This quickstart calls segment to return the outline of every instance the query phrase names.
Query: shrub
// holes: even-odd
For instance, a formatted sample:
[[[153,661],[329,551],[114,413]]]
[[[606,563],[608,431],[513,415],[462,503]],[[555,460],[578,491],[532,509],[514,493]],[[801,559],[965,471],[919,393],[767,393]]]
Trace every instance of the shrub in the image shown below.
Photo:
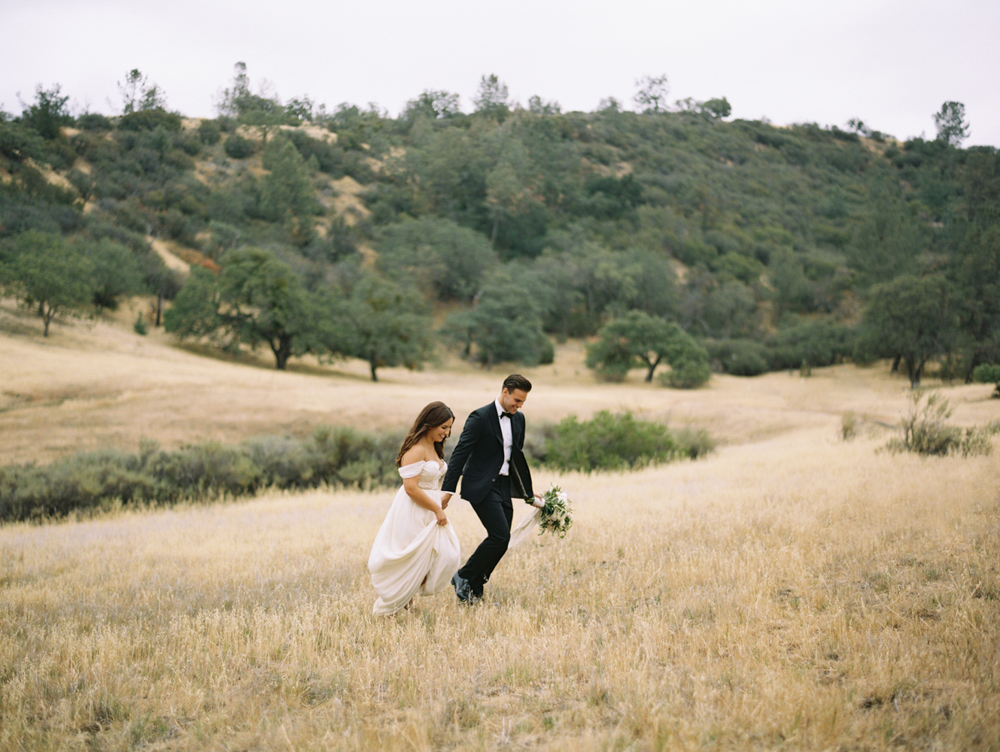
[[[698,348],[683,352],[672,360],[669,371],[659,374],[658,379],[660,383],[673,388],[682,389],[692,389],[702,386],[709,380],[711,373],[707,355],[702,349]]]
[[[113,123],[109,117],[99,113],[85,113],[77,118],[76,123],[77,127],[83,130],[98,131],[110,131],[113,127]]]
[[[981,383],[995,383],[995,388],[992,398],[1000,398],[1000,365],[994,364],[983,364],[978,366],[974,369],[972,374],[974,381]]]
[[[856,331],[851,327],[827,321],[811,321],[781,330],[767,340],[770,351],[770,367],[775,370],[798,368],[804,363],[812,367],[828,366],[842,361],[851,355],[854,349],[856,338]]]
[[[842,437],[844,441],[848,441],[856,437],[857,433],[857,418],[853,412],[848,411],[842,415],[841,428]]]
[[[623,470],[668,462],[676,458],[681,451],[666,425],[654,422],[638,420],[629,413],[614,415],[607,411],[599,411],[590,421],[579,422],[575,416],[568,417],[554,427],[544,449],[546,463],[563,470],[577,470],[587,472],[598,470]]]
[[[171,132],[179,132],[182,127],[182,119],[180,115],[166,111],[160,108],[154,108],[145,110],[137,110],[122,116],[118,122],[118,129],[122,131],[152,131],[159,127]]]
[[[769,370],[769,362],[767,348],[760,343],[752,340],[736,339],[709,341],[705,343],[713,369],[725,373],[738,376],[753,376],[761,374]]]
[[[936,392],[927,393],[920,389],[912,389],[910,395],[910,408],[901,421],[904,436],[891,439],[884,448],[894,454],[905,451],[932,456],[945,456],[958,451],[967,452],[963,447],[963,431],[959,428],[947,425],[945,421],[952,413],[948,400]],[[978,439],[966,438],[965,443],[970,450],[978,443]]]
[[[218,143],[221,139],[221,133],[222,129],[218,120],[209,120],[207,119],[200,122],[198,128],[198,136],[204,145],[213,145]]]
[[[705,429],[686,426],[675,433],[675,439],[679,456],[684,456],[692,460],[697,459],[713,452],[717,445]]]
[[[231,158],[236,159],[244,159],[250,157],[255,151],[254,143],[238,134],[235,133],[228,136],[224,144],[225,153]]]
[[[263,488],[296,489],[326,485],[370,488],[398,484],[394,458],[403,437],[394,434],[370,435],[347,428],[318,427],[310,438],[263,437],[228,447],[216,442],[184,447],[173,451],[161,451],[155,442],[143,441],[138,455],[109,450],[83,453],[43,466],[28,465],[0,467],[0,522],[63,516],[73,511],[105,507],[118,503],[143,503],[168,504],[183,500],[211,499],[223,496],[238,497],[259,492]]]

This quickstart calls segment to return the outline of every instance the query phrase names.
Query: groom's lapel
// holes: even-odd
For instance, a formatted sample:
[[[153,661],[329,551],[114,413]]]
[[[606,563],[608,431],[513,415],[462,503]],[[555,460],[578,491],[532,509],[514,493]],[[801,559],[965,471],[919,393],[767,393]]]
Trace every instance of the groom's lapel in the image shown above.
[[[487,408],[487,418],[493,429],[494,434],[501,446],[503,445],[503,439],[500,421],[495,405],[491,403]]]

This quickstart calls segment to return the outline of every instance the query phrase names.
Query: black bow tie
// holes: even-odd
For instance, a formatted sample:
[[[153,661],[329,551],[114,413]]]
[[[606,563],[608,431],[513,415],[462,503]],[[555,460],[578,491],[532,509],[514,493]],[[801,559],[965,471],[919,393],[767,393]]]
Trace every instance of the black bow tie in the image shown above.
[[[502,419],[503,418],[507,418],[512,419],[514,415],[514,413],[506,412],[502,412],[499,417]]]

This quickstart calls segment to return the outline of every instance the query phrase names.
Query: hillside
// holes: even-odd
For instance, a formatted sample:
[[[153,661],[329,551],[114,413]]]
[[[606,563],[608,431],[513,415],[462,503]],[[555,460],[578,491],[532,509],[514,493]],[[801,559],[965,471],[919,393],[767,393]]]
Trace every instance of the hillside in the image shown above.
[[[997,257],[1000,156],[991,148],[962,149],[947,137],[902,143],[855,123],[852,130],[807,123],[779,129],[763,121],[729,120],[725,101],[689,102],[675,111],[627,112],[612,103],[598,111],[562,113],[556,106],[536,102],[526,109],[499,101],[466,115],[424,93],[397,118],[345,104],[330,113],[299,101],[286,105],[243,92],[214,120],[195,120],[155,107],[114,117],[59,114],[41,91],[39,103],[0,123],[0,258],[11,293],[34,299],[17,285],[18,268],[47,247],[59,257],[82,255],[97,306],[111,308],[126,295],[147,292],[168,303],[180,291],[189,266],[222,272],[221,282],[202,276],[190,285],[170,326],[180,337],[230,348],[271,342],[278,368],[306,353],[368,359],[373,379],[378,368],[425,362],[445,348],[474,362],[536,365],[550,358],[553,340],[595,337],[608,322],[632,310],[676,324],[698,341],[714,371],[746,376],[786,368],[895,358],[917,385],[926,367],[968,381],[975,366],[1000,360]],[[222,315],[240,305],[225,267],[235,275],[279,275],[290,285],[290,319],[269,332]],[[375,315],[380,305],[396,316],[391,322]],[[277,302],[244,302],[257,312]]]

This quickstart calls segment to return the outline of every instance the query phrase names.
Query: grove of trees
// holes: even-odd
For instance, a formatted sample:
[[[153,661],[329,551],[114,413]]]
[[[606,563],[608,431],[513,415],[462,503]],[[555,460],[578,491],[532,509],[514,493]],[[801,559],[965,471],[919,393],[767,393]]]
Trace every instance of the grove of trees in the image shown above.
[[[634,112],[609,97],[593,112],[562,112],[558,102],[534,96],[522,107],[496,75],[485,75],[467,113],[456,93],[428,89],[418,94],[394,118],[374,105],[325,107],[302,95],[283,101],[269,88],[253,86],[247,66],[238,62],[217,103],[218,118],[190,122],[168,108],[167,94],[136,69],[124,74],[119,114],[72,113],[60,86],[40,87],[18,115],[0,112],[0,285],[41,316],[44,331],[62,315],[113,307],[125,296],[143,292],[172,305],[163,321],[170,332],[231,347],[269,347],[279,369],[299,354],[364,358],[374,380],[381,366],[420,367],[442,346],[488,368],[507,362],[532,364],[551,361],[554,339],[587,338],[589,364],[602,379],[620,379],[636,368],[670,386],[695,387],[713,371],[742,375],[855,360],[890,359],[916,384],[932,363],[947,377],[969,380],[977,366],[1000,362],[1000,156],[995,148],[961,148],[970,130],[961,102],[945,102],[934,116],[938,136],[901,143],[854,118],[844,128],[805,123],[779,129],[761,120],[734,119],[726,97],[670,102],[666,74],[637,79]],[[196,264],[183,286],[150,249],[152,239],[170,240],[189,251]]]

